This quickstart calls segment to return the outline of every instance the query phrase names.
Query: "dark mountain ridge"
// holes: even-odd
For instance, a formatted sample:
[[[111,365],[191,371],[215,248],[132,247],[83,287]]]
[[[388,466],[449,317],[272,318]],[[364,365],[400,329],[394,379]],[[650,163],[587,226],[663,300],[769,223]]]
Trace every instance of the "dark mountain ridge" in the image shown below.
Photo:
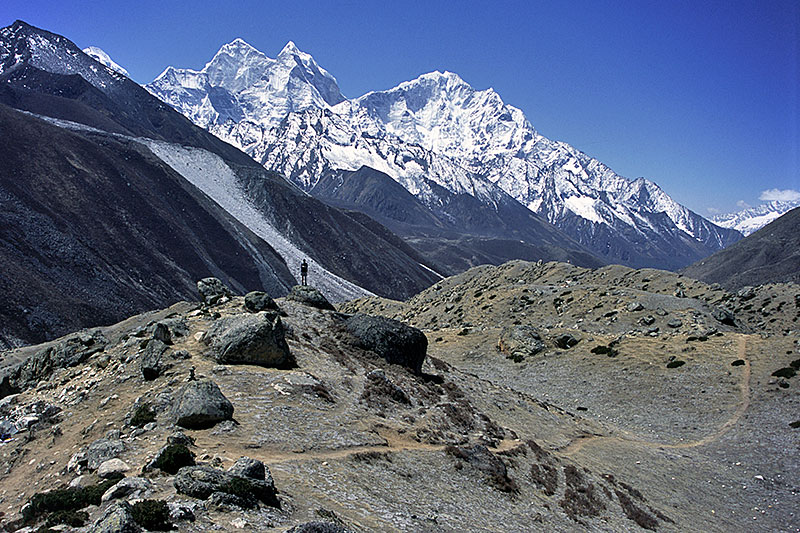
[[[764,227],[733,245],[687,267],[681,271],[684,275],[710,283],[717,283],[731,290],[739,289],[744,286],[752,286],[770,283],[800,283],[800,208],[795,208]]]

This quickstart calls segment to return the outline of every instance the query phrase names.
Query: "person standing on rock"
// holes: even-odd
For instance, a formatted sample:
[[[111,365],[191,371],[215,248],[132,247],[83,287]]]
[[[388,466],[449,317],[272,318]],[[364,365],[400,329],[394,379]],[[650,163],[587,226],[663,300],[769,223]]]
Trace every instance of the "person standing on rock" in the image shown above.
[[[307,284],[308,265],[305,259],[302,261],[301,268],[301,285],[306,286]]]

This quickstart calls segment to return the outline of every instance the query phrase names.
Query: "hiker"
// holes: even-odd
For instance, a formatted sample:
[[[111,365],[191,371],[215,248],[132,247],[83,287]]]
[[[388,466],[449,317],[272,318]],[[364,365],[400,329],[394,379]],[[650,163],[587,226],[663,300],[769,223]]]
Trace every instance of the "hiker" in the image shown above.
[[[302,261],[301,268],[301,285],[306,286],[307,284],[308,265],[305,259]]]

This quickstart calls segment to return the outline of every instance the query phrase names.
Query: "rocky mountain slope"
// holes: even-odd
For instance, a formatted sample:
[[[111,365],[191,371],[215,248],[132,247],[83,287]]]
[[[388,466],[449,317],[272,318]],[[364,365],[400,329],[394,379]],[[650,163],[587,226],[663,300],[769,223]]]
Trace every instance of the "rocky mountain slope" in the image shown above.
[[[201,71],[169,67],[146,88],[204,128],[246,151],[264,166],[285,175],[307,191],[343,171],[358,171],[363,165],[391,176],[434,213],[447,203],[442,194],[468,195],[492,208],[500,197],[508,197],[555,225],[607,262],[680,268],[741,238],[737,231],[720,228],[675,202],[655,184],[642,178],[631,181],[565,143],[552,141],[538,134],[519,109],[506,105],[494,90],[476,91],[454,73],[433,72],[386,91],[373,92],[352,100],[344,100],[333,77],[291,43],[273,60],[239,39],[224,46]]]
[[[711,283],[718,283],[732,290],[740,289],[745,286],[782,282],[800,282],[800,240],[797,233],[800,226],[800,209],[795,208],[729,248],[721,251],[686,268],[682,272],[687,275]]]
[[[205,303],[182,303],[105,328],[80,332],[47,344],[1,354],[0,451],[3,455],[0,526],[8,531],[71,520],[76,531],[137,531],[148,519],[169,522],[176,531],[579,531],[792,531],[796,524],[798,466],[789,453],[797,438],[797,333],[796,285],[777,285],[738,296],[668,272],[617,267],[588,270],[566,264],[513,262],[499,267],[479,267],[437,284],[405,303],[375,298],[346,303],[340,311],[362,310],[401,318],[422,327],[425,334],[400,322],[337,312],[313,289],[295,287],[287,298],[272,300],[261,292],[233,298],[213,279],[198,284]],[[56,513],[64,499],[80,502],[72,515]],[[768,315],[743,309],[767,296]],[[765,316],[772,317],[756,334],[750,333]]]
[[[18,21],[0,31],[0,103],[34,114],[21,114],[3,108],[4,140],[2,170],[4,204],[9,206],[4,237],[5,289],[16,298],[4,302],[3,346],[42,341],[80,326],[112,322],[132,313],[187,297],[194,279],[211,274],[221,277],[238,292],[261,287],[283,295],[293,283],[301,261],[307,258],[317,285],[334,300],[370,293],[408,296],[440,279],[421,255],[375,222],[361,215],[353,216],[315,200],[275,174],[266,171],[245,154],[199,128],[126,77],[92,59],[65,38]],[[102,290],[90,288],[99,269],[108,277]],[[47,289],[76,295],[62,299],[41,297]],[[69,312],[74,301],[82,302],[79,312]],[[94,265],[79,273],[73,270],[86,263]],[[138,187],[140,196],[129,196],[131,188]],[[86,226],[76,225],[75,220],[86,220]]]
[[[734,229],[747,236],[755,232],[796,207],[800,207],[800,202],[794,201],[779,201],[775,200],[767,202],[755,207],[745,209],[741,211],[727,214],[715,215],[711,219],[714,223],[721,227]]]

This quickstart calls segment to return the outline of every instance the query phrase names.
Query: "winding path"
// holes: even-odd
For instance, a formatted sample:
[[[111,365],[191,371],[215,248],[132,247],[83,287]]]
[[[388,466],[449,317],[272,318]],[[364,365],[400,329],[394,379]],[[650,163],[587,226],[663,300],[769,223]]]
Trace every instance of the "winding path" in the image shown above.
[[[751,366],[746,354],[747,337],[741,334],[738,339],[738,358],[744,360],[743,376],[739,385],[740,391],[740,400],[739,405],[733,415],[715,431],[698,440],[675,444],[670,444],[651,441],[633,436],[625,436],[583,435],[579,436],[559,451],[567,455],[571,455],[576,453],[588,444],[601,440],[608,441],[615,441],[623,443],[632,443],[652,447],[671,449],[682,449],[700,447],[711,443],[719,439],[737,424],[749,407],[750,403],[750,392]]]

